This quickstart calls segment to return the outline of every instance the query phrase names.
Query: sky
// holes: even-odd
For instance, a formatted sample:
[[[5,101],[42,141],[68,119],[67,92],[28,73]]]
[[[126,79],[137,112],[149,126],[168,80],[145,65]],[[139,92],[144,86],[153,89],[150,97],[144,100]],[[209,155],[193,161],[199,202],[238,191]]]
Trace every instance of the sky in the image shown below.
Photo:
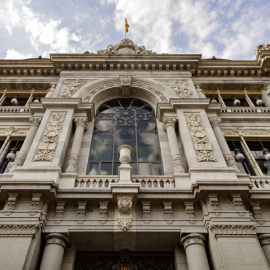
[[[95,53],[101,49],[106,49],[109,44],[115,45],[124,38],[124,20],[126,17],[130,27],[126,37],[139,46],[143,45],[149,50],[159,53],[182,54],[202,54],[203,59],[214,57],[235,60],[255,60],[254,49],[260,44],[270,43],[270,0],[0,0],[0,59],[18,59],[35,58],[41,55],[44,58],[49,58],[51,53],[82,53],[86,51]]]

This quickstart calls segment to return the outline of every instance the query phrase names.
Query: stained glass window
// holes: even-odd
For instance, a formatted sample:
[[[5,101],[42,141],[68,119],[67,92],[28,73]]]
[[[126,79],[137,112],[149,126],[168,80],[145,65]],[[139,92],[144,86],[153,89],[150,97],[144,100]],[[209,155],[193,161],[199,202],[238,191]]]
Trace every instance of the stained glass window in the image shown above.
[[[131,164],[134,175],[159,175],[163,173],[160,150],[155,116],[153,108],[148,104],[138,99],[126,98],[118,98],[107,102],[100,106],[97,111],[91,148],[89,161],[88,174],[93,175],[114,175],[118,174],[119,159],[118,146],[125,144],[130,145],[133,149],[133,153],[131,159]]]

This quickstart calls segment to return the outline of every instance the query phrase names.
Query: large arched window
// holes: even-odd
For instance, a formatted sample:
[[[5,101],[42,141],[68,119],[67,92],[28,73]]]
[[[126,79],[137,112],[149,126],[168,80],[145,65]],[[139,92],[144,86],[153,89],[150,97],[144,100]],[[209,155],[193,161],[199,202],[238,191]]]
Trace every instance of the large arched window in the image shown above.
[[[158,175],[163,174],[159,142],[154,111],[150,105],[138,99],[126,98],[119,98],[107,102],[101,105],[97,111],[91,147],[88,170],[88,174],[95,175],[118,175],[119,157],[117,150],[120,145],[127,144],[133,148],[133,151],[131,163],[133,174],[142,175]]]

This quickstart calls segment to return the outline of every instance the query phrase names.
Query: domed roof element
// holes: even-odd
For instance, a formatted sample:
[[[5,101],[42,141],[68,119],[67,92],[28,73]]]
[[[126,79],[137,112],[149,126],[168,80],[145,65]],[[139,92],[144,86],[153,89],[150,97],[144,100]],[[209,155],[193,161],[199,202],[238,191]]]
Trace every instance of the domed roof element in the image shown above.
[[[125,54],[156,54],[150,50],[146,50],[144,46],[139,46],[135,45],[133,41],[128,39],[122,39],[118,44],[114,46],[112,45],[108,45],[106,50],[101,50],[97,51],[97,54]]]

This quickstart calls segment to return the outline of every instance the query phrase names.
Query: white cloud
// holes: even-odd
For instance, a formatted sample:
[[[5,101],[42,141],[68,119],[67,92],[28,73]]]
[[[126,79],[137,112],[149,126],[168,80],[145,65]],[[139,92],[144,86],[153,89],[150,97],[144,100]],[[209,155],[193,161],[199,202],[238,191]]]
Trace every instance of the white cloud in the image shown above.
[[[13,49],[8,49],[10,50],[7,50],[6,54],[5,59],[22,59],[33,58],[33,55],[31,54],[25,54],[18,52]]]

